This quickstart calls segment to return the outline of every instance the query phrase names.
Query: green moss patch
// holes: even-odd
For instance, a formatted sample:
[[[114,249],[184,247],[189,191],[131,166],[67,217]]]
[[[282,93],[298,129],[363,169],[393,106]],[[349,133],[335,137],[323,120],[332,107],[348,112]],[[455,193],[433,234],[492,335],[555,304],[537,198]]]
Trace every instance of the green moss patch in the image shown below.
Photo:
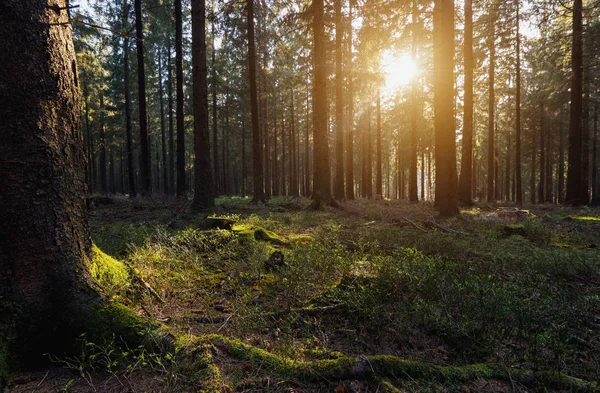
[[[286,243],[285,240],[273,232],[265,229],[259,226],[253,225],[243,224],[239,224],[232,227],[233,232],[243,239],[254,241],[261,241],[270,243],[276,245],[282,245]]]
[[[95,279],[106,294],[111,297],[117,297],[124,294],[129,288],[131,284],[130,275],[127,266],[123,263],[102,252],[95,244],[92,248],[92,257],[89,266],[90,275]]]
[[[569,219],[581,222],[594,223],[600,223],[600,217],[590,216],[570,216]]]

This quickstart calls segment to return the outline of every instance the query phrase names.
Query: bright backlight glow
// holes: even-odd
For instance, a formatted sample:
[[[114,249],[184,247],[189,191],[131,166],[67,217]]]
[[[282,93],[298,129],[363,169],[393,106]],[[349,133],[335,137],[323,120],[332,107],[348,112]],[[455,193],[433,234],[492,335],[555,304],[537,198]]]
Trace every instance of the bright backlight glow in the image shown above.
[[[385,84],[384,89],[388,94],[393,92],[406,85],[411,82],[418,72],[417,66],[410,56],[408,55],[395,56],[389,53],[385,53],[382,59],[382,66],[385,77]]]

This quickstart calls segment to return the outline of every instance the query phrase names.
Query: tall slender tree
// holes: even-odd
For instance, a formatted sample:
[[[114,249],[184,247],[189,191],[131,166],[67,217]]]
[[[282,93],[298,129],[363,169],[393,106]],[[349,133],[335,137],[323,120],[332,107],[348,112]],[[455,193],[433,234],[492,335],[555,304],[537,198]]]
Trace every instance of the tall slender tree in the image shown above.
[[[515,0],[516,6],[516,48],[515,52],[516,64],[516,76],[515,87],[516,91],[515,104],[515,131],[516,129],[515,138],[515,189],[515,201],[518,205],[522,205],[523,201],[522,178],[521,155],[521,52],[520,21],[520,0]]]
[[[472,204],[472,191],[473,143],[473,19],[472,0],[464,0],[464,67],[464,102],[463,125],[461,165],[461,170],[459,179],[458,194],[460,202],[467,204]]]
[[[142,15],[141,0],[135,0],[136,36],[136,40],[137,62],[138,70],[137,74],[138,78],[138,104],[139,120],[140,142],[140,172],[141,180],[140,189],[143,195],[148,195],[152,193],[151,182],[151,155],[150,146],[148,138],[147,111],[146,100],[146,89],[144,57],[144,44]]]
[[[192,26],[192,61],[193,95],[194,133],[194,181],[195,185],[192,209],[197,210],[205,209],[214,206],[212,170],[210,162],[210,149],[209,134],[207,82],[206,47],[206,23],[205,0],[192,0],[191,4]]]
[[[345,197],[344,188],[344,120],[343,115],[344,111],[343,92],[342,55],[343,24],[342,21],[342,0],[334,0],[335,16],[335,30],[336,28],[335,45],[336,56],[335,85],[336,98],[335,107],[335,127],[336,131],[335,140],[335,152],[336,156],[335,163],[335,175],[333,191],[335,199],[342,199]]]
[[[177,159],[177,197],[182,198],[186,198],[185,163],[185,149],[184,108],[183,83],[183,44],[182,0],[174,0],[175,10],[175,38],[176,60],[176,95],[177,145],[176,151]]]
[[[262,158],[260,135],[258,107],[256,72],[256,52],[255,43],[254,20],[254,0],[247,0],[247,26],[248,48],[249,74],[252,128],[252,150],[253,154],[252,158],[253,164],[253,201],[257,203],[260,202],[264,203],[266,199],[264,191],[263,171]]]

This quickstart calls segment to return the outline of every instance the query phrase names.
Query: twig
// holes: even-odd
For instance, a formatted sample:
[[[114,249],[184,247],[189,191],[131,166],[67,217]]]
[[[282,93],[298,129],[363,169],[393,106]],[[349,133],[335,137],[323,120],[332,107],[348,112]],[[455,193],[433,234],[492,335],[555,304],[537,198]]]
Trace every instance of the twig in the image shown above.
[[[85,22],[79,19],[74,18],[70,18],[68,22],[55,23],[51,23],[51,25],[65,25],[69,23],[77,23],[81,24],[98,29],[108,31],[114,34],[116,34],[122,37],[131,39],[135,39],[136,41],[143,42],[143,39],[138,39],[137,37],[131,36],[128,35],[119,31],[91,23]]]
[[[436,222],[434,217],[432,217],[431,220],[432,223],[437,227],[447,232],[457,234],[466,235],[470,235],[470,234],[452,229],[453,228],[446,227]]]
[[[414,227],[423,232],[427,232],[426,230],[421,227],[420,227],[412,221],[411,220],[407,218],[404,218],[402,219],[409,223],[413,225]]]

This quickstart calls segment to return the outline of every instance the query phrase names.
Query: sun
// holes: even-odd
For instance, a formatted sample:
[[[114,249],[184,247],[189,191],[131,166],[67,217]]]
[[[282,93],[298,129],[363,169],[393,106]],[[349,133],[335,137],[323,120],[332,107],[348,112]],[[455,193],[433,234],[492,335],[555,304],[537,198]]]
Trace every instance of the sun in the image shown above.
[[[395,56],[387,51],[382,58],[382,67],[385,79],[385,85],[383,89],[387,94],[392,93],[395,91],[411,82],[418,72],[418,67],[409,55]]]

